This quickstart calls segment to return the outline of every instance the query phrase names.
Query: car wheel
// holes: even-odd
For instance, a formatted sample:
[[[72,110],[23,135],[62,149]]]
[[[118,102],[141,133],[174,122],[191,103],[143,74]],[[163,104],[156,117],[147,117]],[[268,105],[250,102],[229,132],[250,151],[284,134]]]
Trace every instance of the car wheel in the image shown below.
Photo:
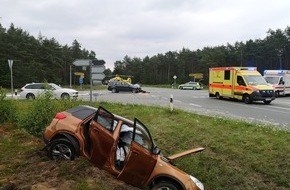
[[[249,95],[247,94],[246,93],[243,97],[243,102],[246,104],[250,104],[252,101]]]
[[[264,100],[264,104],[268,104],[267,105],[271,103],[271,101],[268,101]]]
[[[51,159],[56,160],[74,160],[74,159],[76,155],[76,151],[74,148],[74,147],[70,141],[64,138],[59,138],[61,139],[56,139],[52,141],[48,150],[48,154]]]
[[[113,88],[112,91],[112,93],[116,93],[117,92],[115,88]]]
[[[31,93],[29,93],[26,95],[26,99],[35,99],[35,95]]]
[[[177,190],[179,189],[178,186],[177,186],[171,182],[160,182],[156,184],[152,187],[152,190]]]
[[[132,93],[136,93],[137,92],[136,89],[132,89]]]
[[[183,89],[182,85],[181,87],[179,87],[180,90],[184,90]]]
[[[65,93],[64,92],[61,96],[62,99],[69,99],[70,98],[69,94]]]
[[[217,92],[215,96],[217,100],[218,99],[222,99],[222,98],[218,92]]]
[[[279,97],[280,95],[279,91],[275,91],[275,97]]]

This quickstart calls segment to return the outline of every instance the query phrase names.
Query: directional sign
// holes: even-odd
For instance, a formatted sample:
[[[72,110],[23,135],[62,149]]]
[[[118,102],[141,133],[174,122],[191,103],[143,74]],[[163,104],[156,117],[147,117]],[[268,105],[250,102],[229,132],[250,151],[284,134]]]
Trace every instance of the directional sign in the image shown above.
[[[92,75],[92,79],[95,80],[103,80],[101,79],[105,78],[105,74],[101,73],[93,73]]]
[[[99,66],[92,66],[92,71],[90,72],[95,73],[103,73],[105,70],[105,66],[101,65],[97,65]]]
[[[93,80],[93,84],[95,85],[99,85],[102,84],[102,80]]]
[[[192,73],[188,75],[191,77],[195,77],[197,79],[202,79],[203,78],[203,74],[201,73]]]
[[[86,59],[78,59],[74,61],[73,64],[73,65],[78,66],[89,66],[90,65],[90,61],[92,60]]]

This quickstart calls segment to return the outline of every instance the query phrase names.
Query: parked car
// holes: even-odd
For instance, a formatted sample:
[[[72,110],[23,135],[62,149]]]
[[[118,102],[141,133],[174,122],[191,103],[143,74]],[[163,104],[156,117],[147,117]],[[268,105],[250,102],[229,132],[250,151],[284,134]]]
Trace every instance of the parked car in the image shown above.
[[[194,82],[190,81],[191,82],[188,82],[184,84],[179,85],[178,88],[179,89],[183,90],[183,89],[198,90],[202,89],[202,85],[198,82]]]
[[[140,85],[138,84],[134,84],[134,85],[130,83],[122,81],[112,80],[110,81],[109,81],[107,90],[114,92],[112,93],[118,93],[120,91],[125,91],[135,93],[141,92],[142,91]]]
[[[25,99],[34,99],[38,96],[50,90],[51,90],[52,94],[54,98],[60,99],[77,98],[78,96],[78,91],[74,90],[75,89],[63,88],[53,83],[29,83],[27,84],[21,88],[21,92],[19,94],[20,98]]]
[[[61,159],[68,160],[73,160],[75,157],[82,156],[86,158],[96,166],[107,171],[112,174],[118,179],[137,187],[158,190],[164,189],[175,190],[204,190],[204,186],[199,180],[179,169],[173,164],[173,160],[180,157],[194,153],[201,152],[205,148],[195,148],[172,156],[166,157],[160,153],[160,149],[155,144],[150,133],[145,125],[136,118],[132,121],[110,112],[102,107],[96,108],[88,106],[78,106],[56,114],[50,125],[46,127],[43,136],[44,141],[46,145],[45,148],[49,157],[55,160]]]

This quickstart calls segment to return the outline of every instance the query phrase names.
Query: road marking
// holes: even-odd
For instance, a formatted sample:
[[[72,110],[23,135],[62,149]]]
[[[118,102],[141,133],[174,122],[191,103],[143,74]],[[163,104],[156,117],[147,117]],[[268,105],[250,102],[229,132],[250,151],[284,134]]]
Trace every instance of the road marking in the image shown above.
[[[278,108],[278,109],[282,109],[290,111],[290,108],[286,108],[277,106],[272,106],[271,104],[271,107]]]
[[[189,105],[197,107],[203,107],[201,105],[197,105],[197,104],[190,103]]]

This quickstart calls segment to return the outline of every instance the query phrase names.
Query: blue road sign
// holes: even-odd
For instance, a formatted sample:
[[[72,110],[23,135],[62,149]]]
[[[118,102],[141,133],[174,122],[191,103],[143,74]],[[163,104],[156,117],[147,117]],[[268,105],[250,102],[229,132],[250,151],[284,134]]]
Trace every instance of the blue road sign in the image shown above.
[[[81,76],[79,79],[79,83],[82,84],[83,84],[83,78]]]

